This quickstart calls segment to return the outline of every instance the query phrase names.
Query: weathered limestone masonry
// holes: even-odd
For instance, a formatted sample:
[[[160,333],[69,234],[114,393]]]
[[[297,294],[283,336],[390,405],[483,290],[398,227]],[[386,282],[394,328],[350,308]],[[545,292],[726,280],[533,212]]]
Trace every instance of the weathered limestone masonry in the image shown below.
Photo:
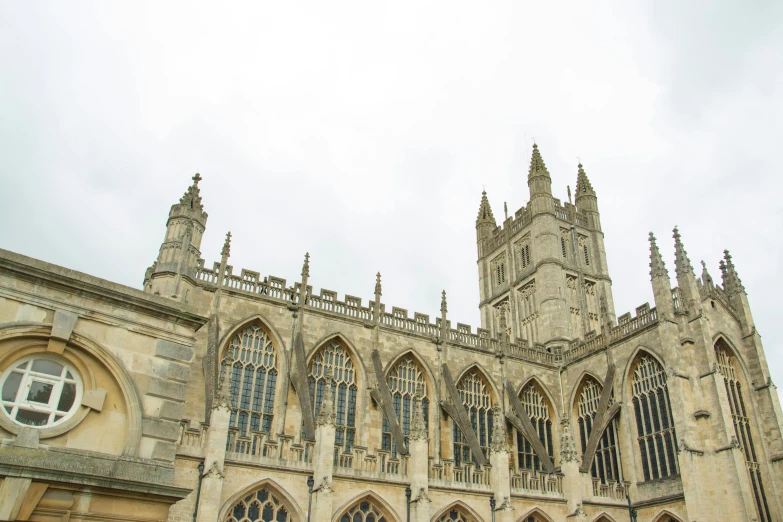
[[[143,292],[0,250],[0,520],[145,520],[245,522],[519,522],[628,520],[631,508],[641,521],[783,520],[781,410],[741,281],[728,251],[719,265],[723,281],[716,285],[705,265],[697,278],[676,227],[674,231],[675,287],[655,238],[650,234],[650,273],[655,306],[641,305],[631,314],[616,316],[596,194],[582,165],[578,165],[575,200],[562,203],[552,196],[551,178],[538,147],[534,146],[528,177],[530,202],[498,226],[485,192],[476,222],[481,329],[450,321],[445,290],[436,317],[384,304],[380,273],[370,300],[311,288],[309,254],[295,282],[243,269],[236,273],[230,262],[231,233],[227,234],[219,262],[207,267],[200,250],[207,223],[197,175],[183,197],[171,208],[158,258],[144,274]]]

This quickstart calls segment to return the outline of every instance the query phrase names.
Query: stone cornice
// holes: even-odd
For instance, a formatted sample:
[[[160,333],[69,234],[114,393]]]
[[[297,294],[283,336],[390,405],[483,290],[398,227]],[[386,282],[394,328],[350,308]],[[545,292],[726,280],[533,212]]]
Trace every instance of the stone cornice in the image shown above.
[[[146,315],[158,316],[169,322],[182,325],[196,330],[208,322],[208,318],[200,315],[190,306],[132,288],[83,273],[2,249],[0,249],[0,274],[7,273],[18,279],[26,280],[38,284],[89,297],[97,301],[108,302],[117,307],[131,310]]]

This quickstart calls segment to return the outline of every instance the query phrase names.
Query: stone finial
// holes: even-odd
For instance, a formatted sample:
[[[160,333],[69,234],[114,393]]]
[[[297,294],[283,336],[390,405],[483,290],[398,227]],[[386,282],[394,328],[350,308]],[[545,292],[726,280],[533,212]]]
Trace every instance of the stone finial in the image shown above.
[[[382,295],[382,292],[381,275],[379,271],[376,275],[375,294],[378,297]]]
[[[543,176],[550,177],[549,173],[536,143],[533,143],[533,149],[529,171],[529,177],[539,176]]]
[[[422,402],[424,393],[423,392],[423,385],[419,382],[416,386],[416,392],[414,397],[413,412],[410,429],[410,440],[427,440],[428,437]]]
[[[651,232],[649,233],[650,251],[650,256],[651,260],[650,265],[651,272],[650,270],[651,279],[658,277],[664,277],[668,278],[669,276],[657,245],[655,235]]]
[[[745,293],[744,287],[737,273],[730,254],[728,250],[724,250],[724,261],[722,261],[721,269],[723,273],[724,291],[730,296],[741,293]]]
[[[505,420],[500,406],[496,404],[493,409],[492,424],[492,437],[490,445],[491,451],[495,452],[508,451],[508,446],[507,442]]]
[[[306,252],[303,265],[302,272],[301,274],[303,278],[307,278],[310,274],[309,269],[309,252]]]
[[[224,257],[228,258],[230,255],[231,240],[232,236],[231,231],[227,232],[222,251],[221,250],[221,255]]]
[[[496,227],[496,222],[491,208],[488,200],[486,191],[482,191],[482,196],[479,209],[478,216],[476,221],[476,225],[483,223],[489,223]]]
[[[578,462],[578,453],[575,441],[572,436],[570,428],[570,420],[568,416],[564,416],[561,422],[560,455],[562,463],[569,462]]]
[[[441,304],[440,309],[441,313],[445,315],[448,311],[447,307],[446,292],[444,289],[442,292]]]
[[[702,259],[701,263],[702,267],[701,281],[703,285],[709,289],[712,289],[714,285],[714,281],[709,273],[705,262]]]
[[[581,161],[578,165],[578,171],[576,187],[576,197],[577,201],[581,196],[589,195],[594,196],[596,195],[594,190],[583,168]]]
[[[202,199],[200,195],[200,191],[198,184],[202,178],[198,172],[193,177],[193,183],[187,190],[181,198],[179,204],[199,211],[203,211]]]
[[[508,220],[508,211],[507,202],[504,201],[504,210],[505,220]]]
[[[333,370],[331,366],[327,366],[324,371],[325,385],[324,395],[316,421],[317,426],[329,424],[333,425],[335,422],[334,399],[334,389]]]
[[[680,234],[676,225],[673,230],[673,237],[675,241],[675,267],[678,278],[688,275],[693,275],[695,276],[693,268],[682,243]]]

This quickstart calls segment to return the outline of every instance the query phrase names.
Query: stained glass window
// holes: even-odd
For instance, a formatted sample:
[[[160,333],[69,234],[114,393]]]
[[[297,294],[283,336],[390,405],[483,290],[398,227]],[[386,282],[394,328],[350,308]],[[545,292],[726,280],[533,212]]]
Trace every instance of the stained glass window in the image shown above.
[[[391,395],[398,423],[399,423],[407,444],[413,413],[414,398],[417,384],[422,386],[423,399],[422,403],[425,425],[428,426],[428,419],[429,403],[423,369],[413,357],[408,355],[398,361],[389,372],[387,382]],[[399,449],[393,441],[389,422],[384,416],[382,428],[382,448],[386,451],[390,451],[395,458]]]
[[[313,358],[310,364],[309,385],[311,398],[316,418],[322,403],[326,384],[325,369],[331,366],[335,389],[334,397],[336,418],[335,446],[342,446],[344,452],[350,452],[354,444],[355,438],[355,429],[357,390],[355,367],[348,350],[337,339],[329,342],[320,349]]]
[[[594,478],[598,478],[603,484],[622,481],[622,468],[619,449],[619,434],[617,424],[617,416],[607,426],[599,440],[591,470],[591,474]],[[602,388],[594,379],[587,377],[583,383],[579,395],[578,412],[579,433],[583,454],[586,448],[593,426],[593,422],[596,415],[601,394]]]
[[[520,392],[520,399],[530,420],[550,458],[553,459],[554,454],[552,432],[552,423],[550,414],[551,408],[547,400],[536,384],[531,382]],[[523,436],[521,432],[517,431],[517,447],[518,465],[520,469],[543,471],[543,466],[529,441]]]
[[[468,372],[459,382],[456,387],[458,391],[484,455],[486,457],[491,438],[492,424],[492,402],[489,385],[483,376],[476,368]],[[458,467],[464,462],[474,461],[467,439],[460,430],[455,421],[453,427],[454,455],[455,463]]]
[[[292,522],[293,518],[277,496],[266,489],[262,488],[248,495],[234,504],[225,517],[224,522]]]

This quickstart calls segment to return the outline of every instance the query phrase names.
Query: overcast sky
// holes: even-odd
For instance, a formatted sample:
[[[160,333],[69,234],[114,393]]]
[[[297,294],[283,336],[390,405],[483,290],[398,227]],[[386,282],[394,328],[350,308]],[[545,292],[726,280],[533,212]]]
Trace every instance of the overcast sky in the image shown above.
[[[441,289],[448,290],[450,319],[479,327],[475,224],[482,186],[486,187],[495,216],[501,218],[505,200],[511,214],[528,201],[526,175],[533,136],[552,175],[554,195],[566,201],[566,185],[574,187],[579,157],[598,195],[618,316],[652,299],[647,234],[653,230],[674,279],[672,227],[678,225],[697,274],[703,258],[717,282],[723,248],[730,249],[750,299],[775,382],[783,384],[783,331],[776,329],[781,287],[781,159],[783,99],[783,2],[664,2],[453,2],[435,3],[319,2],[295,6],[288,2],[220,3],[0,2],[0,247],[139,288],[163,238],[167,214],[198,170],[209,220],[201,251],[209,266],[218,259],[225,231],[233,232],[232,265],[298,281],[304,251],[310,251],[312,285],[370,299],[377,270],[383,274],[383,302],[437,316]]]

